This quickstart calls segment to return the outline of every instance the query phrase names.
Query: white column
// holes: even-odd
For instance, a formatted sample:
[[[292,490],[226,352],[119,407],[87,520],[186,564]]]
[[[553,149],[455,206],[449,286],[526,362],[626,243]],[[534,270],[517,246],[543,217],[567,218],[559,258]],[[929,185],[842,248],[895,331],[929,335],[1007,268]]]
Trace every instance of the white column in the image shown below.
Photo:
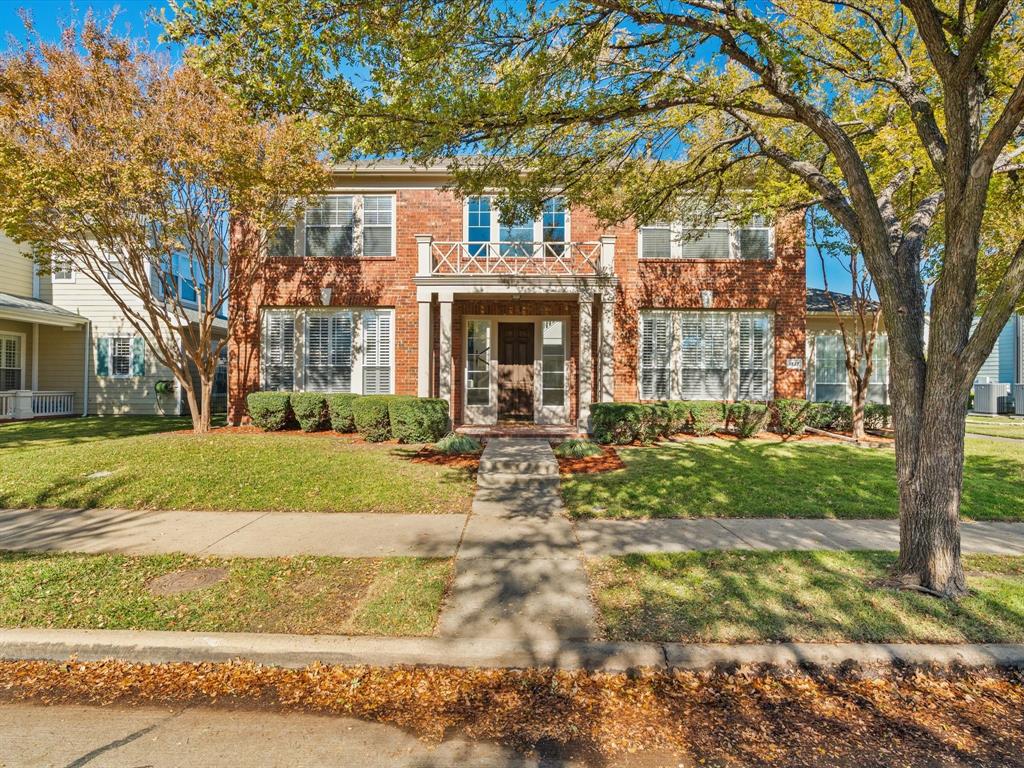
[[[38,379],[39,339],[39,323],[32,323],[32,356],[31,379],[31,390],[38,390]]]
[[[33,394],[31,390],[16,390],[14,393],[14,403],[13,418],[18,419],[30,419],[34,417],[32,405],[32,396]]]
[[[593,318],[593,304],[591,294],[582,292],[579,295],[579,382],[578,395],[579,411],[578,426],[582,429],[589,429],[589,413],[593,398],[592,324]]]
[[[602,272],[607,275],[613,275],[615,270],[615,251],[616,235],[605,235],[600,238],[601,245],[600,260],[600,264]]]
[[[449,414],[454,415],[455,409],[452,401],[453,389],[453,349],[452,326],[452,299],[442,297],[439,304],[440,313],[439,360],[439,397],[449,401]]]
[[[415,234],[417,244],[418,264],[417,274],[421,276],[431,275],[432,271],[432,234]]]
[[[429,397],[431,392],[431,358],[432,354],[431,341],[431,301],[418,301],[418,397]]]
[[[601,332],[599,344],[600,396],[600,402],[612,402],[614,398],[614,361],[615,339],[615,314],[614,289],[603,293],[601,307]]]

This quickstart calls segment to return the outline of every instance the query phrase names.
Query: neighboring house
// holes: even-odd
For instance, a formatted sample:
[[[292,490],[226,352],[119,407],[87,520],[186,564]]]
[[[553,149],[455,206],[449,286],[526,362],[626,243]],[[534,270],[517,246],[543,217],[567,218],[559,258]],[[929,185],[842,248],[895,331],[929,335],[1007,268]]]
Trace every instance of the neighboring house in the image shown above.
[[[1011,384],[1024,383],[1024,315],[1013,314],[998,337],[991,353],[979,370],[974,383],[1002,383]]]
[[[53,270],[51,274],[40,274],[19,246],[0,234],[0,351],[4,352],[0,400],[0,418],[29,418],[35,416],[85,414],[148,414],[171,415],[188,413],[185,399],[169,370],[158,362],[143,337],[137,334],[113,300],[92,280],[70,268]],[[226,406],[226,358],[224,370],[218,374],[220,406]],[[227,324],[225,319],[220,328],[226,334]],[[23,405],[32,402],[31,410]]]
[[[558,197],[548,201],[536,221],[503,222],[491,196],[462,199],[443,188],[452,182],[444,167],[416,168],[396,161],[337,168],[332,190],[291,227],[274,234],[269,254],[232,252],[232,260],[262,258],[262,269],[252,282],[232,284],[233,334],[230,343],[229,422],[246,419],[245,395],[259,389],[415,394],[448,399],[454,424],[493,424],[504,421],[586,426],[591,403],[675,398],[760,399],[802,396],[805,390],[805,237],[803,213],[784,214],[773,226],[719,226],[681,238],[681,225],[602,227],[588,210],[567,210]]]

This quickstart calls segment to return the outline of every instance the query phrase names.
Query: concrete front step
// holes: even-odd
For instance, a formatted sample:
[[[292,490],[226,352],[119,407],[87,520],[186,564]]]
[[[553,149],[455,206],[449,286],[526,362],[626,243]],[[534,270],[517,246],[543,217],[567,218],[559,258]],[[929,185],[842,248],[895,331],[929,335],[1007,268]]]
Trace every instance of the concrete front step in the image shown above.
[[[557,462],[547,462],[528,460],[488,459],[485,454],[480,463],[479,474],[492,474],[515,475],[519,477],[528,476],[544,476],[549,477],[558,476],[559,470]]]
[[[548,441],[540,439],[498,438],[489,440],[481,457],[479,473],[483,475],[494,474],[505,474],[523,476],[558,476],[558,465]]]

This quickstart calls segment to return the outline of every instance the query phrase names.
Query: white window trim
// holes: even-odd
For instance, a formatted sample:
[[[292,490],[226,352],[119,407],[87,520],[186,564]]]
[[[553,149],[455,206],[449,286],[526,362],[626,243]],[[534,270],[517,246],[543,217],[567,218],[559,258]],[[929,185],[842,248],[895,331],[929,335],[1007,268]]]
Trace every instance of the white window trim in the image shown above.
[[[669,261],[698,262],[746,261],[759,262],[775,261],[775,227],[771,225],[763,226],[741,226],[731,223],[727,225],[717,224],[711,227],[684,227],[680,221],[669,222],[670,236],[670,257],[643,257],[643,238],[645,229],[665,229],[664,225],[639,226],[637,240],[637,257],[640,262],[665,262]],[[683,257],[682,252],[683,242],[682,234],[684,229],[725,229],[729,229],[729,257],[721,259],[714,259]],[[768,230],[768,254],[767,258],[743,259],[740,247],[740,231],[745,229]]]
[[[21,390],[26,389],[25,385],[26,367],[26,334],[21,332],[9,331],[1,331],[0,338],[9,337],[18,338],[19,364],[19,369],[21,373]],[[1,364],[3,359],[0,359]]]
[[[837,338],[843,343],[843,334],[841,330],[833,329],[823,329],[808,334],[808,344],[810,348],[807,356],[808,362],[806,400],[813,402],[830,402],[817,400],[818,372],[817,356],[818,346],[818,339],[822,337]],[[844,397],[842,402],[849,404],[852,398],[849,373],[845,368],[845,351],[843,352],[844,378],[843,384]],[[889,394],[891,383],[889,372],[890,367],[887,363],[885,382],[875,382],[876,387],[879,383],[885,387],[887,404],[891,402]],[[881,330],[876,338],[883,338],[888,342],[888,334]],[[825,382],[825,386],[839,386],[839,384]],[[869,381],[869,388],[873,383]]]
[[[742,314],[758,314],[768,317],[769,324],[766,345],[769,351],[768,375],[766,382],[766,400],[773,400],[775,396],[775,314],[771,309],[709,310],[697,308],[675,309],[652,308],[638,311],[636,327],[640,328],[641,315],[668,315],[672,317],[671,334],[671,371],[669,383],[669,400],[683,400],[681,371],[682,367],[682,316],[689,313],[716,313],[728,316],[727,338],[728,342],[729,377],[726,401],[736,401],[739,389],[740,371],[739,320]],[[635,371],[637,398],[642,399],[641,383],[643,370],[642,361],[642,334],[637,332],[636,361]]]
[[[77,270],[75,270],[73,265],[68,259],[68,268],[59,271],[71,273],[69,277],[58,277],[55,270],[53,270],[53,265],[52,261],[56,261],[56,259],[52,259],[51,264],[51,270],[50,275],[51,283],[56,284],[75,284],[77,281]]]
[[[351,256],[306,256],[305,212],[294,219],[293,234],[293,254],[289,256],[271,256],[266,252],[266,258],[283,259],[363,259],[371,261],[386,260],[393,260],[397,258],[397,233],[398,219],[397,192],[382,190],[371,190],[359,191],[344,189],[332,189],[323,193],[323,197],[353,197],[353,252]],[[363,199],[367,197],[387,197],[391,199],[391,212],[392,216],[391,231],[391,255],[363,255]]]
[[[108,371],[106,378],[121,379],[140,378],[132,376],[132,368],[135,336],[116,333],[112,333],[107,336],[109,340],[108,359],[107,363]],[[116,339],[127,339],[129,348],[128,357],[128,372],[125,374],[116,374],[114,371],[114,343]]]
[[[492,244],[501,243],[500,236],[500,229],[503,223],[500,219],[500,212],[494,203],[498,196],[492,193],[470,196],[488,198],[491,202],[490,238],[488,242]],[[540,214],[533,222],[533,242],[537,244],[543,243],[543,209]],[[470,197],[465,197],[463,201],[463,242],[469,242],[469,205]],[[552,241],[567,243],[572,242],[571,226],[571,209],[565,205],[563,200],[565,219],[565,237],[563,241]]]
[[[335,306],[329,307],[290,308],[286,307],[265,307],[261,309],[260,332],[260,390],[266,389],[266,325],[265,318],[271,313],[291,313],[294,319],[293,360],[293,392],[318,391],[320,390],[306,390],[305,371],[307,355],[306,350],[306,318],[313,314],[330,314],[347,311],[352,313],[352,366],[350,394],[363,395],[363,379],[364,357],[363,352],[362,321],[364,313],[370,312],[391,313],[391,349],[390,368],[391,394],[395,393],[396,383],[397,329],[395,323],[395,309],[390,307],[366,307]]]

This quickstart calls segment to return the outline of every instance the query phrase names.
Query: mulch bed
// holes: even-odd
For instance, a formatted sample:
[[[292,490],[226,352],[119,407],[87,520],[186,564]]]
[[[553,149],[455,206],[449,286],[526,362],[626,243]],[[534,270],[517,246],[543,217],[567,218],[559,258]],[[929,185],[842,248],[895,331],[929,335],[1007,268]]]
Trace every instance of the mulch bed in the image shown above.
[[[424,447],[411,457],[411,462],[458,468],[475,472],[479,469],[480,454],[471,454],[451,455],[437,452],[428,447]]]
[[[199,706],[305,712],[352,717],[399,726],[427,741],[438,742],[453,735],[502,743],[530,755],[559,760],[574,759],[601,766],[832,766],[876,768],[886,766],[1024,766],[1024,677],[1020,672],[903,670],[869,674],[782,672],[746,669],[736,671],[617,674],[540,670],[332,667],[316,665],[300,670],[262,667],[253,663],[140,665],[121,661],[90,662],[0,661],[0,701],[29,701],[46,704]]]
[[[622,469],[626,466],[612,446],[601,446],[602,454],[588,457],[576,458],[557,458],[559,469],[562,474],[592,474]]]

